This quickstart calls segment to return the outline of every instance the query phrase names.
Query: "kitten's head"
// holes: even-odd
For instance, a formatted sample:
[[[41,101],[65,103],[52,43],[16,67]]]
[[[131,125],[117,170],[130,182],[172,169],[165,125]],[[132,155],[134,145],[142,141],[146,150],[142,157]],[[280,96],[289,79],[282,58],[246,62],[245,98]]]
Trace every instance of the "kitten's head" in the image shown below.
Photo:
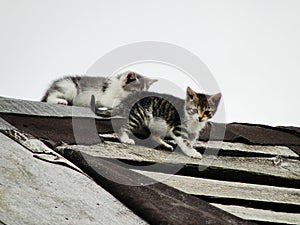
[[[220,93],[213,95],[207,95],[203,94],[194,92],[189,86],[186,91],[186,99],[185,106],[187,115],[195,120],[199,120],[199,122],[205,122],[209,119],[213,117],[213,116],[217,110],[221,97],[221,93]]]
[[[136,92],[147,91],[151,85],[157,81],[158,81],[157,79],[153,79],[143,76],[131,71],[128,71],[121,75],[120,78],[122,81],[122,87],[125,91],[132,92]]]

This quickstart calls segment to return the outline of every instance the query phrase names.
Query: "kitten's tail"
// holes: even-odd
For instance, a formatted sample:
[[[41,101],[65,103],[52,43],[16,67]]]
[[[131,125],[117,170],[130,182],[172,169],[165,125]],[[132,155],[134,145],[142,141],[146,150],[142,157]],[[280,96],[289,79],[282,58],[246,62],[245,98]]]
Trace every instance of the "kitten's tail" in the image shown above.
[[[98,116],[105,117],[110,117],[114,116],[112,114],[112,112],[113,114],[112,109],[106,108],[100,108],[96,107],[96,102],[95,97],[93,94],[91,97],[90,106],[91,110]]]
[[[93,95],[92,94],[90,102],[90,106],[91,110],[95,113],[96,109],[95,104],[95,96]]]
[[[47,99],[49,95],[49,91],[48,90],[42,98],[41,97],[41,102],[47,102]]]

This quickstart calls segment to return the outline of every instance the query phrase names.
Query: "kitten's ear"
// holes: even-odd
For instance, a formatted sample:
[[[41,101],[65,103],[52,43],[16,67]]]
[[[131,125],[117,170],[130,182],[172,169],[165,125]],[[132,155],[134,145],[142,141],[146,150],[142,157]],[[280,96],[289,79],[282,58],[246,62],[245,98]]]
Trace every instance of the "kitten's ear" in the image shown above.
[[[136,73],[130,71],[128,72],[127,73],[125,79],[125,83],[127,84],[133,81],[137,80],[137,78]]]
[[[208,102],[211,103],[216,107],[218,106],[222,95],[220,94],[222,93],[218,93],[218,94],[213,95],[209,97]]]
[[[146,82],[147,86],[148,87],[149,87],[154,83],[158,81],[157,79],[145,78],[144,78]]]
[[[187,87],[186,94],[186,99],[189,100],[194,100],[198,98],[197,95],[198,94],[189,87]]]

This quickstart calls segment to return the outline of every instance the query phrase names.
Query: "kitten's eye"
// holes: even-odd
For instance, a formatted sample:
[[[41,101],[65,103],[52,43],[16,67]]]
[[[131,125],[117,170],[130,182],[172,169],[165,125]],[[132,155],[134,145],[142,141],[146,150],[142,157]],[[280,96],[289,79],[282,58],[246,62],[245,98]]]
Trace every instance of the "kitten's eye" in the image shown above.
[[[194,114],[198,113],[198,110],[196,109],[192,109],[192,113],[194,113]]]
[[[186,109],[187,111],[190,115],[198,113],[198,110],[195,108],[188,108]]]

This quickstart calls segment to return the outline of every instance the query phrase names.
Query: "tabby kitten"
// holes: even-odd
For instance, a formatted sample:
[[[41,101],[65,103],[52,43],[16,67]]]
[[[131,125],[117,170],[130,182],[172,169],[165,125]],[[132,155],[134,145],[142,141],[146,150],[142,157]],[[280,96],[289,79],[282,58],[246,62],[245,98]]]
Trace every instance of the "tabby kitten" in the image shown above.
[[[119,137],[121,142],[129,144],[134,144],[134,141],[128,137],[130,132],[134,133],[140,130],[147,130],[154,141],[161,145],[173,150],[173,147],[165,142],[162,138],[167,137],[172,138],[179,146],[186,155],[195,158],[202,158],[202,155],[192,147],[199,136],[199,132],[203,129],[206,124],[208,119],[212,118],[216,111],[221,98],[221,93],[214,95],[208,95],[197,93],[188,87],[186,91],[186,98],[185,100],[169,95],[150,92],[145,92],[135,93],[130,95],[120,103],[120,104],[113,112],[114,115],[121,115],[128,118],[127,122],[120,130]]]
[[[126,72],[110,78],[99,77],[77,76],[68,76],[54,81],[50,87],[45,94],[41,101],[56,104],[70,105],[83,106],[89,106],[91,97],[93,94],[95,98],[95,103],[97,107],[103,107],[112,108],[119,104],[122,100],[127,97],[130,93],[143,91],[147,91],[152,84],[158,80],[154,79],[151,79],[147,77],[143,76],[131,71]]]

